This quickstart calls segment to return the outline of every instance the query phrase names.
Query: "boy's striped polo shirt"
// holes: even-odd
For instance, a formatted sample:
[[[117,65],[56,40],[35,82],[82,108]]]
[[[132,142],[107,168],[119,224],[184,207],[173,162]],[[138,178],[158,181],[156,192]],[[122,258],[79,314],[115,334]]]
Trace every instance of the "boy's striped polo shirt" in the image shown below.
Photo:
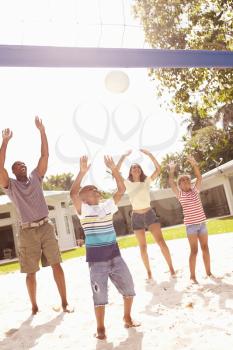
[[[120,255],[119,248],[116,239],[116,233],[113,224],[113,215],[118,209],[115,204],[113,199],[109,199],[104,202],[97,205],[90,205],[83,203],[81,209],[81,215],[78,215],[85,234],[86,256],[86,261],[91,262],[107,261],[115,257]]]

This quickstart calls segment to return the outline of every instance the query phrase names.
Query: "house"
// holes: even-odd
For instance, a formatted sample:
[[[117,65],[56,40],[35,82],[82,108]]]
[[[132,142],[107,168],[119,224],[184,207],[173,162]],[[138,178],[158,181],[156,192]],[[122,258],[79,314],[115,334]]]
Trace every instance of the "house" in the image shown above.
[[[59,243],[61,250],[67,250],[76,246],[76,241],[74,227],[71,214],[72,210],[70,210],[70,200],[68,191],[44,191],[46,201],[49,211],[49,217],[55,225]],[[0,198],[0,259],[12,257],[13,258],[17,256],[18,245],[17,238],[19,231],[19,222],[17,213],[8,196],[2,195]]]
[[[233,216],[233,160],[208,172],[203,175],[203,182],[200,196],[202,201],[207,218],[226,216]],[[76,246],[76,240],[83,232],[74,208],[71,204],[68,191],[45,191],[44,194],[49,210],[49,216],[55,226],[61,251],[72,249]],[[6,258],[12,258],[17,256],[17,238],[19,231],[18,217],[15,209],[7,196],[3,195],[0,198],[0,260]],[[183,223],[183,218],[181,206],[171,190],[172,189],[158,189],[151,192],[151,204],[160,218],[161,226],[163,227],[177,225]],[[132,210],[128,196],[124,195],[118,206],[119,210],[114,216],[114,225],[118,236],[132,233],[131,222],[130,218]]]
[[[200,194],[202,202],[207,218],[211,218],[225,216],[233,216],[233,160],[203,174],[203,181]],[[161,226],[164,227],[176,225],[183,223],[183,218],[182,209],[179,202],[170,188],[166,189],[159,189],[151,191],[151,205],[155,210],[160,219]],[[116,216],[119,222],[117,226],[121,227],[120,220],[122,225],[128,227],[128,233],[132,231],[130,221],[130,217],[132,209],[127,195],[124,195],[119,205],[119,210]]]

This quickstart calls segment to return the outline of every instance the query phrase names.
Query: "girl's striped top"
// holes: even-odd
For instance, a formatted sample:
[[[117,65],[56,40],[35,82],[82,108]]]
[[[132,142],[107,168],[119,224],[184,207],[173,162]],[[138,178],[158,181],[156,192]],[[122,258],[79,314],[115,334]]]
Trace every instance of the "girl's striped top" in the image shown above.
[[[191,190],[186,192],[181,190],[179,190],[178,199],[180,202],[183,210],[184,220],[184,224],[187,225],[198,224],[206,220],[206,218],[202,204],[200,199],[199,192],[196,186],[194,185]]]
[[[104,202],[97,205],[90,205],[83,203],[81,209],[81,215],[79,215],[80,221],[83,228],[85,234],[86,254],[86,261],[90,262],[94,262],[105,261],[109,260],[120,254],[119,248],[116,239],[116,233],[113,224],[113,215],[118,209],[115,204],[113,199],[109,199]]]

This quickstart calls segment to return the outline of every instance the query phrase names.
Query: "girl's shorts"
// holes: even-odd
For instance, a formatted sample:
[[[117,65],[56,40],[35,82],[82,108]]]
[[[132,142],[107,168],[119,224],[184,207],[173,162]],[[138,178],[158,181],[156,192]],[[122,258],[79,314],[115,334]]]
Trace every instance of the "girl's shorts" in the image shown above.
[[[148,212],[143,213],[139,213],[133,212],[132,217],[132,226],[133,230],[148,229],[150,225],[155,223],[159,223],[159,219],[156,214],[154,210],[152,208],[147,211]]]
[[[206,234],[208,233],[206,225],[203,221],[202,223],[198,224],[194,224],[186,225],[186,231],[187,235],[192,234]]]

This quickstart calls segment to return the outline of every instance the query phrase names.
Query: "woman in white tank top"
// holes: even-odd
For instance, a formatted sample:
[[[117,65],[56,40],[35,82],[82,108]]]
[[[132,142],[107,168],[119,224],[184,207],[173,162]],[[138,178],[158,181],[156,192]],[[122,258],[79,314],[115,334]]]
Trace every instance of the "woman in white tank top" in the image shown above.
[[[167,245],[162,235],[159,219],[156,215],[155,211],[150,207],[150,184],[160,174],[160,166],[152,153],[144,149],[139,150],[148,156],[152,161],[155,167],[155,171],[148,178],[144,173],[140,165],[135,163],[130,166],[128,179],[124,181],[129,198],[133,208],[132,217],[132,227],[138,241],[143,262],[147,271],[148,279],[152,279],[152,275],[147,251],[146,234],[145,236],[146,229],[149,229],[160,248],[163,255],[169,267],[171,275],[174,276],[175,272],[173,267],[170,253]],[[122,155],[117,165],[119,170],[124,160],[133,151],[128,151],[126,154]]]

